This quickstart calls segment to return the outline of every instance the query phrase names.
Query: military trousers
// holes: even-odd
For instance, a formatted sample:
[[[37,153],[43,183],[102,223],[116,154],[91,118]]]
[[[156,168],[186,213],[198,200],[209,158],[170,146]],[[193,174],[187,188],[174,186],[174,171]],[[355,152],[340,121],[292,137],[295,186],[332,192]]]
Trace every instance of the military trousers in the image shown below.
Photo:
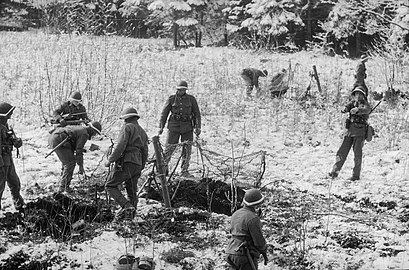
[[[253,270],[248,258],[246,255],[241,255],[227,254],[226,259],[229,265],[229,270]],[[254,266],[255,264],[256,269],[258,269],[258,259],[256,258],[252,258],[253,260]]]
[[[14,164],[12,160],[11,159],[11,164],[8,166],[2,166],[4,174],[2,173],[0,176],[0,210],[1,208],[1,200],[3,193],[4,192],[6,183],[7,183],[8,187],[9,187],[13,202],[16,209],[17,210],[18,210],[24,205],[24,201],[21,195],[20,194],[21,187],[21,183],[19,178],[16,172]]]
[[[121,168],[115,166],[109,175],[106,183],[105,188],[109,195],[123,208],[130,204],[136,208],[137,208],[138,200],[137,192],[138,190],[137,184],[140,177],[141,176],[142,166],[134,163],[124,162]],[[125,187],[127,194],[128,200],[122,193],[117,187],[122,184],[125,183]]]
[[[62,174],[60,182],[60,191],[64,191],[68,189],[69,189],[70,185],[73,175],[76,164],[76,158],[74,154],[74,152],[71,147],[67,147],[61,146],[55,150],[55,152],[62,163]]]
[[[244,74],[241,75],[242,78],[245,82],[246,88],[246,92],[247,96],[251,96],[251,94],[255,85],[252,78]],[[258,92],[258,89],[257,90]]]
[[[165,149],[164,154],[164,164],[168,164],[178,144],[180,139],[181,142],[193,142],[193,130],[185,133],[181,133],[168,130],[168,135]],[[190,161],[192,148],[192,144],[188,143],[183,146],[182,153],[182,162],[181,164],[182,172],[187,172],[190,165]]]
[[[362,164],[363,148],[365,140],[365,136],[356,136],[352,137],[348,136],[344,136],[343,141],[336,155],[336,161],[331,172],[335,172],[337,176],[339,172],[342,168],[347,158],[349,152],[351,148],[353,148],[354,156],[354,165],[353,172],[352,176],[359,178],[360,176]]]

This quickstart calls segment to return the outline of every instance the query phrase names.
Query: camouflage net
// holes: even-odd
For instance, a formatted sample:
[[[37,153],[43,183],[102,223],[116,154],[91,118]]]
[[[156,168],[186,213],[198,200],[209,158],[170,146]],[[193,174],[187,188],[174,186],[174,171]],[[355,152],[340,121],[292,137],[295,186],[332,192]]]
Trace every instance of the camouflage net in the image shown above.
[[[193,142],[185,142],[175,145],[175,149],[171,156],[171,157],[164,156],[164,160],[169,159],[169,174],[171,175],[176,172],[178,166],[183,160],[182,154],[184,146],[190,144],[193,146],[190,161],[189,172],[196,177],[207,178],[211,178],[227,182],[233,180],[249,186],[260,187],[261,181],[265,171],[265,160],[266,152],[261,150],[253,153],[246,154],[244,149],[239,154],[234,153],[230,156],[207,149],[204,147],[205,143],[202,140],[198,139]]]

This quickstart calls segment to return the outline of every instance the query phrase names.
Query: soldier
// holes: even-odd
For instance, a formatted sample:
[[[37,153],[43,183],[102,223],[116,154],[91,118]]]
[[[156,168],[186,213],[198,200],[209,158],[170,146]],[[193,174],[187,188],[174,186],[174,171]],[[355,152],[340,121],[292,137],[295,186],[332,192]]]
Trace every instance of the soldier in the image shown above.
[[[81,104],[82,100],[82,96],[80,92],[76,91],[70,95],[70,99],[62,104],[62,105],[53,112],[54,120],[58,124],[63,127],[67,125],[78,125],[82,123],[88,123],[90,120],[87,115],[85,107]]]
[[[371,109],[363,86],[359,85],[353,89],[351,93],[353,100],[340,112],[345,113],[349,113],[349,117],[346,121],[345,129],[346,129],[342,143],[336,155],[336,161],[331,172],[329,173],[330,177],[335,178],[337,177],[346,159],[352,146],[354,153],[354,165],[352,177],[347,179],[353,181],[360,179],[360,175],[362,162],[362,150],[364,145],[366,133],[367,123]]]
[[[258,189],[250,189],[245,194],[243,201],[244,207],[234,212],[231,218],[231,227],[230,231],[232,236],[226,250],[227,255],[226,259],[229,264],[231,270],[254,270],[258,269],[258,261],[260,254],[263,255],[265,265],[267,265],[268,260],[266,250],[267,252],[267,247],[265,239],[262,233],[262,228],[260,219],[256,212],[256,208],[262,205],[264,197]]]
[[[353,89],[359,85],[363,87],[362,89],[363,89],[367,97],[368,95],[368,89],[365,83],[365,79],[367,78],[366,69],[365,63],[366,63],[369,58],[368,56],[362,54],[361,59],[357,65],[356,68],[354,76],[355,80],[353,87]]]
[[[246,85],[246,93],[248,97],[251,97],[251,94],[254,86],[256,89],[256,95],[260,95],[259,78],[260,77],[266,77],[268,74],[267,70],[260,70],[253,68],[246,68],[241,71],[241,76],[244,80]]]
[[[168,164],[172,155],[175,150],[180,138],[181,142],[188,142],[183,145],[182,156],[182,162],[181,166],[182,172],[182,176],[187,177],[192,177],[188,170],[190,161],[193,138],[193,133],[199,136],[201,132],[201,114],[195,97],[186,93],[188,86],[187,81],[181,81],[176,88],[177,90],[175,95],[171,95],[166,102],[161,115],[159,127],[159,135],[161,135],[167,120],[168,135],[164,155],[164,161],[166,165]],[[168,118],[169,113],[171,113],[169,119]]]
[[[0,163],[0,211],[1,209],[1,201],[2,195],[5,189],[6,182],[9,187],[12,197],[15,208],[18,211],[22,209],[25,203],[21,195],[20,196],[21,185],[20,180],[16,172],[15,167],[13,160],[12,155],[13,146],[18,149],[22,146],[22,142],[21,138],[16,137],[14,131],[10,128],[8,124],[8,120],[12,115],[15,107],[7,103],[0,103],[0,156],[1,154]]]
[[[83,156],[85,143],[97,134],[101,134],[102,126],[98,121],[88,122],[87,126],[73,126],[59,127],[50,135],[48,140],[50,148],[54,148],[53,149],[62,163],[62,177],[60,183],[59,192],[71,192],[70,184],[76,164],[78,164],[80,175],[85,173],[83,165]],[[61,143],[65,140],[65,143]]]
[[[115,163],[115,165],[108,177],[105,188],[108,193],[122,208],[117,214],[118,218],[124,215],[128,217],[130,216],[134,216],[138,201],[137,192],[137,183],[148,157],[148,137],[144,129],[139,125],[138,120],[140,118],[135,108],[126,108],[119,118],[124,120],[124,124],[121,129],[117,145],[107,159],[104,166],[109,167],[111,163]],[[117,186],[125,182],[125,187],[127,192],[128,200],[124,197]]]

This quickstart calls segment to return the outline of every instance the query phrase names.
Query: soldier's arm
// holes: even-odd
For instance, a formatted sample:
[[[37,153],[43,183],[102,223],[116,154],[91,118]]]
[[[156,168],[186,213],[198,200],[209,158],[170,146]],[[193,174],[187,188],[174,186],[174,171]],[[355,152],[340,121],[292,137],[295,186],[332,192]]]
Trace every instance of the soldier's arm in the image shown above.
[[[248,224],[249,231],[253,241],[254,246],[258,249],[260,253],[264,253],[267,249],[267,245],[264,237],[262,233],[262,228],[260,220],[257,216],[256,218],[251,219]]]
[[[195,124],[196,124],[195,128],[197,128],[201,129],[201,115],[200,111],[196,98],[192,96],[191,100],[192,104],[192,111],[194,115],[195,119]]]
[[[144,167],[148,158],[148,137],[145,132],[144,136],[145,142],[143,146],[142,153],[142,166]]]
[[[170,96],[166,102],[164,107],[162,111],[159,126],[159,128],[164,128],[165,125],[169,114],[171,110],[173,99],[174,95]]]
[[[60,105],[55,111],[54,109],[53,116],[55,120],[61,120],[63,119],[62,115],[64,111],[64,106],[66,105],[64,104]]]
[[[253,83],[256,88],[260,87],[259,86],[259,71],[255,72],[253,74]]]
[[[371,107],[367,101],[364,101],[364,103],[359,105],[358,108],[358,110],[356,114],[358,115],[362,115],[369,114],[371,110]]]
[[[75,135],[77,136],[76,137],[76,150],[75,148],[76,156],[76,161],[79,166],[83,166],[83,158],[84,148],[85,144],[89,137],[88,133],[86,132]]]
[[[113,162],[117,161],[120,158],[124,151],[129,140],[129,128],[126,124],[122,126],[118,139],[117,145],[116,146],[113,150],[111,154],[108,158],[108,161],[112,163]]]

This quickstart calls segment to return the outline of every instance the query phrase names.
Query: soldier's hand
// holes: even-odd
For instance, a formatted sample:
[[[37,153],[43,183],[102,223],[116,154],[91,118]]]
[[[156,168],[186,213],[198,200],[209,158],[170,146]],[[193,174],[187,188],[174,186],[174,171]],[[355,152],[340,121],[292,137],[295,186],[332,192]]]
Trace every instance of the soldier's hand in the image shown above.
[[[106,166],[104,167],[109,167],[111,163],[109,160],[106,160],[104,164]]]
[[[160,128],[158,132],[158,133],[160,136],[163,132],[163,128]]]
[[[84,167],[83,166],[79,166],[79,174],[84,174],[85,172]]]
[[[23,143],[21,138],[18,138],[16,137],[12,139],[13,145],[14,147],[19,148],[21,147]]]
[[[267,265],[268,261],[268,258],[266,253],[262,253],[262,254],[264,261],[264,265]]]
[[[195,131],[195,133],[198,137],[201,133],[201,129],[200,128],[196,128]]]
[[[356,114],[359,110],[359,108],[355,107],[356,108],[352,108],[350,111],[351,114]]]

